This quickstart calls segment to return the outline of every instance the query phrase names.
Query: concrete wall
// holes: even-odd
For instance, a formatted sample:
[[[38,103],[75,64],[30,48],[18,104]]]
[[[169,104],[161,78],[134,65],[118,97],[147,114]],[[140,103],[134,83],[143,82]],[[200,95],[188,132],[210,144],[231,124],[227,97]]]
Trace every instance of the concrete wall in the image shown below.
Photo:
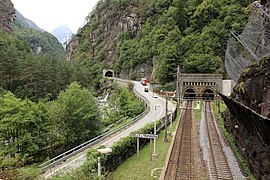
[[[230,96],[233,91],[233,87],[237,84],[232,80],[222,80],[222,89],[221,93],[226,96]]]

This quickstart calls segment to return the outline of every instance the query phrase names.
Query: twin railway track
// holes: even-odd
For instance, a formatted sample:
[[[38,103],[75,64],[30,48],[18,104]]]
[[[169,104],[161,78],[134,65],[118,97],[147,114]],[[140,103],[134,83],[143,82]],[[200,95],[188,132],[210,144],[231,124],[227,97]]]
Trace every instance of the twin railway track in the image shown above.
[[[180,124],[177,128],[173,145],[167,166],[164,175],[163,179],[167,180],[184,179],[195,179],[200,176],[192,169],[195,165],[193,159],[193,150],[192,146],[195,142],[192,142],[192,132],[193,114],[192,105],[192,101],[188,101],[187,106],[182,115]],[[209,164],[208,171],[209,172],[208,177],[210,179],[233,179],[227,160],[226,156],[223,151],[223,149],[217,129],[211,108],[211,102],[205,100],[204,106],[203,113],[206,123],[206,130],[208,138],[208,145],[209,143],[208,152]]]

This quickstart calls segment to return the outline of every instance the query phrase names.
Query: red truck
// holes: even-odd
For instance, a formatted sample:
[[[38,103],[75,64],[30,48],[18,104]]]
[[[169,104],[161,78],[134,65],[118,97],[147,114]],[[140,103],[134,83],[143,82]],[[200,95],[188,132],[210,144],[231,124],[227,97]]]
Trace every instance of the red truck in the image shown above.
[[[141,78],[141,80],[140,81],[143,86],[146,86],[148,82],[149,81],[145,78]]]

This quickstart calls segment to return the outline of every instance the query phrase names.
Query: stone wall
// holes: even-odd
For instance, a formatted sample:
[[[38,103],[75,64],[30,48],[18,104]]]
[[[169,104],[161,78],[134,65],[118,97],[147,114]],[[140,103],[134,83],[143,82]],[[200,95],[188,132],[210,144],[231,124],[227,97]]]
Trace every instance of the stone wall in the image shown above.
[[[206,89],[211,89],[215,94],[215,96],[219,96],[214,92],[221,92],[222,88],[222,80],[223,76],[220,74],[180,74],[179,85],[179,87],[180,95],[182,98],[186,90],[190,88],[194,89],[197,97],[202,97],[203,91]]]

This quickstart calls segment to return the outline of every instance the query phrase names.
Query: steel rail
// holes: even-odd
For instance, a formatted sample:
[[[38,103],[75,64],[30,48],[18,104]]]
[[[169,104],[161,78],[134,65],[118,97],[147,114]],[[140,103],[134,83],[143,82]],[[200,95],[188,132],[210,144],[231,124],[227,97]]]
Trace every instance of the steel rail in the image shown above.
[[[210,157],[211,155],[210,168],[211,176],[216,179],[224,179],[222,180],[229,179],[227,180],[233,179],[230,168],[228,164],[227,158],[225,154],[224,153],[220,138],[214,121],[214,117],[211,108],[210,103],[212,102],[206,101],[205,103],[204,112],[207,125],[206,127],[210,146]]]
[[[177,129],[171,152],[169,157],[168,164],[164,173],[164,179],[192,179],[191,160],[192,159],[191,152],[191,140],[192,118],[192,101],[188,101],[187,108],[186,108],[184,113],[181,118],[181,121]]]

